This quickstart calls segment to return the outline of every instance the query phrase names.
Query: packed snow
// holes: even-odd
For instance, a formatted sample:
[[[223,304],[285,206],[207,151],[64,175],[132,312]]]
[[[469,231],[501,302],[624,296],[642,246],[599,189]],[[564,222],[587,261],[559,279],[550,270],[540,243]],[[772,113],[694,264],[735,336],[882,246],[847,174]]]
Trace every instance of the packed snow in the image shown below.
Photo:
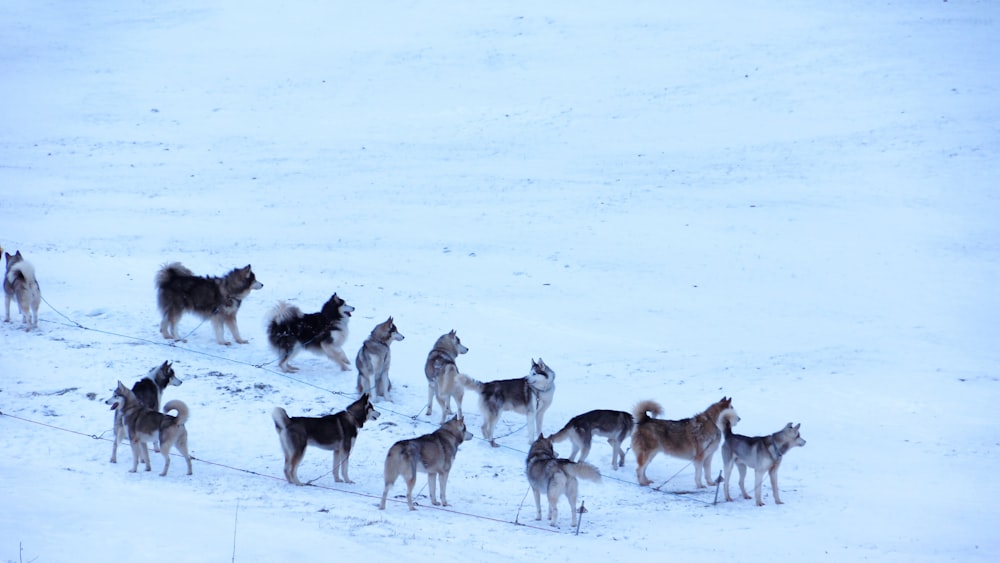
[[[0,561],[273,561],[364,560],[995,561],[1000,555],[996,483],[1000,294],[1000,64],[1000,5],[990,2],[734,1],[709,3],[441,2],[28,2],[0,4],[0,245],[34,264],[44,300],[38,329],[24,331],[13,303],[12,322],[0,325],[0,499]],[[417,511],[407,510],[402,479],[379,511],[384,455],[395,441],[432,432],[441,418],[427,415],[423,362],[437,337],[453,328],[470,349],[458,366],[479,381],[521,377],[539,356],[557,372],[555,399],[543,422],[546,435],[591,408],[627,410],[646,398],[662,403],[666,418],[686,418],[731,395],[742,435],[764,435],[795,421],[808,443],[784,457],[778,506],[766,481],[763,507],[695,487],[691,463],[659,454],[648,469],[653,487],[638,486],[634,452],[613,472],[608,443],[598,438],[588,459],[603,472],[602,483],[580,482],[584,514],[577,531],[562,500],[558,529],[536,520],[524,468],[529,439],[524,416],[506,412],[498,425],[499,449],[482,440],[478,396],[469,391],[463,405],[474,440],[461,446],[448,485],[449,507],[432,507],[423,474],[418,479]],[[292,376],[279,371],[265,332],[266,315],[280,299],[313,313],[334,291],[355,308],[345,349],[351,359],[374,326],[391,315],[406,339],[392,345],[392,399],[376,403],[382,417],[362,429],[349,463],[354,485],[333,482],[331,453],[310,447],[298,473],[310,486],[289,485],[270,412],[277,406],[307,417],[339,411],[356,398],[355,377],[324,357],[302,353]],[[184,382],[163,395],[189,404],[193,476],[176,457],[166,478],[156,453],[152,472],[132,473],[128,443],[110,464],[112,415],[104,401],[118,380],[130,385],[167,359]],[[248,345],[219,346],[208,323],[188,314],[179,324],[186,343],[162,339],[152,277],[173,260],[211,277],[250,264],[264,287],[245,298],[237,320]]]

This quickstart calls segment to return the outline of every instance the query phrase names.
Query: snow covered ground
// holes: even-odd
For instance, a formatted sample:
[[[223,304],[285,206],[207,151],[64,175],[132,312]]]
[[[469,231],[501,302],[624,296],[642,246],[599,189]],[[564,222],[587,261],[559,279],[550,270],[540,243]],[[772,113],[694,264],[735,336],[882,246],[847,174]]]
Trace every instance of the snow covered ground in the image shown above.
[[[1000,7],[991,2],[723,1],[711,3],[439,2],[110,2],[6,2],[0,5],[0,246],[35,263],[44,297],[39,330],[0,325],[0,499],[0,561],[162,561],[470,560],[997,560],[998,433],[996,423],[1000,262],[1000,103]],[[547,434],[593,407],[629,410],[642,398],[662,402],[668,418],[690,417],[724,395],[734,397],[742,434],[766,434],[798,421],[808,445],[787,455],[779,478],[784,506],[739,501],[715,504],[715,489],[694,490],[692,465],[659,455],[648,471],[660,490],[637,486],[634,454],[614,473],[607,444],[596,443],[589,459],[605,473],[602,484],[580,483],[587,512],[575,536],[564,503],[558,531],[536,521],[523,469],[527,442],[523,417],[507,413],[498,427],[500,450],[482,441],[476,394],[466,396],[468,423],[478,439],[461,447],[449,484],[449,509],[430,507],[423,476],[418,512],[406,511],[401,480],[386,511],[378,511],[383,457],[393,441],[433,431],[437,417],[425,417],[424,359],[436,337],[454,328],[470,348],[459,366],[481,381],[521,376],[539,356],[557,371],[556,399],[544,422]],[[314,415],[344,408],[353,398],[354,377],[323,358],[302,354],[294,378],[276,371],[263,320],[279,298],[314,312],[335,290],[356,308],[346,349],[351,358],[374,325],[392,314],[407,340],[393,345],[394,396],[377,423],[363,428],[350,464],[354,486],[333,483],[329,453],[309,449],[299,474],[314,487],[287,485],[270,410]],[[109,464],[112,415],[102,401],[118,379],[129,384],[166,359],[185,382],[164,395],[189,403],[194,474],[129,473],[131,452]],[[238,320],[249,345],[218,346],[209,325],[185,316],[187,342],[173,347],[160,338],[152,279],[160,264],[177,260],[207,276],[250,263],[265,286],[246,299]]]

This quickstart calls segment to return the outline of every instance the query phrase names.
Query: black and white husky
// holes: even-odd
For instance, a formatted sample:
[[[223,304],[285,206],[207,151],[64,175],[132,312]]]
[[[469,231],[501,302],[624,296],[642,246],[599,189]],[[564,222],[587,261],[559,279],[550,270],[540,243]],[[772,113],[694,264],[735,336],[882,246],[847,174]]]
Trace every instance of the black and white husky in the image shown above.
[[[528,375],[520,378],[485,382],[478,381],[464,374],[458,374],[458,380],[464,387],[478,392],[480,396],[479,407],[484,420],[482,427],[483,435],[493,447],[499,447],[494,438],[495,427],[503,411],[512,411],[526,415],[529,441],[531,444],[542,430],[543,417],[553,400],[555,388],[555,373],[540,357],[537,362],[532,359],[532,366]]]
[[[279,367],[285,372],[294,372],[299,369],[290,365],[290,360],[303,348],[315,353],[324,355],[339,365],[344,372],[351,368],[351,363],[342,348],[348,337],[348,322],[355,309],[334,293],[317,313],[304,314],[299,307],[283,301],[279,302],[272,311],[268,319],[267,328],[269,343],[279,356]]]

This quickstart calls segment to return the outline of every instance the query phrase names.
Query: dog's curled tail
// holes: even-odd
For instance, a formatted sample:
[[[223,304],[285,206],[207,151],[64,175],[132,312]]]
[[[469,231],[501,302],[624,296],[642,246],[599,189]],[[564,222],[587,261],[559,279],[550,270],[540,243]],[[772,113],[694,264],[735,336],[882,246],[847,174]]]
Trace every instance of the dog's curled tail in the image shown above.
[[[654,400],[643,400],[636,405],[633,410],[633,415],[636,423],[641,424],[661,415],[664,412],[662,406]]]
[[[465,374],[459,372],[456,378],[457,382],[466,388],[481,393],[483,388],[483,383]]]
[[[177,411],[176,420],[176,425],[184,425],[189,417],[189,408],[184,402],[175,399],[166,403],[163,408],[163,413],[168,413],[172,410]]]
[[[32,288],[38,285],[35,276],[35,271],[33,265],[26,261],[22,260],[12,265],[6,276],[9,283],[13,285],[17,282],[19,277],[27,287]]]
[[[271,325],[280,324],[296,318],[301,318],[303,314],[300,308],[283,300],[278,302],[269,314],[269,326]]]
[[[579,478],[590,481],[600,483],[601,481],[601,473],[597,467],[587,462],[576,462],[567,465],[567,471]]]
[[[730,408],[724,411],[720,417],[719,421],[719,425],[727,439],[733,435],[732,427],[738,423],[740,419],[735,410]]]
[[[275,407],[272,412],[272,416],[276,429],[279,433],[285,429],[291,421],[284,408],[280,407]]]

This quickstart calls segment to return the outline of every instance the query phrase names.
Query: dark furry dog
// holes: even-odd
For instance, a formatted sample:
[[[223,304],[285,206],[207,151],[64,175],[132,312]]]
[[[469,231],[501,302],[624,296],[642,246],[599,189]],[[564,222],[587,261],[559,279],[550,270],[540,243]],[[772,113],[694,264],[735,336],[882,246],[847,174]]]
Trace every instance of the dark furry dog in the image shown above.
[[[150,370],[146,376],[134,384],[131,390],[140,404],[151,410],[159,411],[163,390],[168,386],[179,386],[182,382],[176,375],[170,362],[166,361],[162,364]],[[113,428],[114,435],[113,448],[110,462],[117,463],[117,450],[119,442],[126,437],[126,430],[124,416],[124,409],[115,409]],[[113,397],[104,402],[109,405],[114,405],[117,399]],[[154,452],[160,452],[159,442],[155,441],[154,446]]]
[[[575,416],[559,431],[549,437],[554,442],[559,442],[565,439],[569,439],[573,450],[567,459],[574,460],[578,452],[580,453],[579,461],[585,461],[589,453],[594,435],[606,437],[613,450],[612,455],[612,469],[616,470],[624,464],[625,453],[621,447],[622,442],[631,434],[634,426],[634,420],[632,415],[624,411],[597,409]]]
[[[224,339],[223,325],[227,326],[237,343],[248,343],[240,336],[236,321],[236,315],[243,301],[252,290],[263,288],[263,284],[257,280],[250,266],[234,269],[222,277],[209,277],[195,276],[190,270],[179,263],[175,262],[163,266],[156,276],[158,306],[163,316],[160,328],[161,333],[165,339],[179,340],[176,326],[178,321],[186,311],[212,321],[217,343],[225,345],[231,344]]]
[[[344,372],[351,368],[351,364],[342,348],[348,337],[348,322],[352,313],[355,309],[334,293],[317,313],[304,314],[298,307],[282,301],[272,310],[267,326],[267,331],[270,344],[279,355],[279,367],[285,372],[293,372],[298,370],[288,362],[303,348],[315,353],[324,355],[339,365]]]
[[[353,483],[348,476],[348,461],[359,431],[367,421],[374,421],[381,415],[375,409],[366,393],[341,412],[320,417],[289,417],[283,407],[277,407],[273,410],[272,415],[284,455],[284,474],[289,483],[303,485],[297,476],[297,468],[303,458],[307,445],[333,451],[333,474],[336,482]]]

